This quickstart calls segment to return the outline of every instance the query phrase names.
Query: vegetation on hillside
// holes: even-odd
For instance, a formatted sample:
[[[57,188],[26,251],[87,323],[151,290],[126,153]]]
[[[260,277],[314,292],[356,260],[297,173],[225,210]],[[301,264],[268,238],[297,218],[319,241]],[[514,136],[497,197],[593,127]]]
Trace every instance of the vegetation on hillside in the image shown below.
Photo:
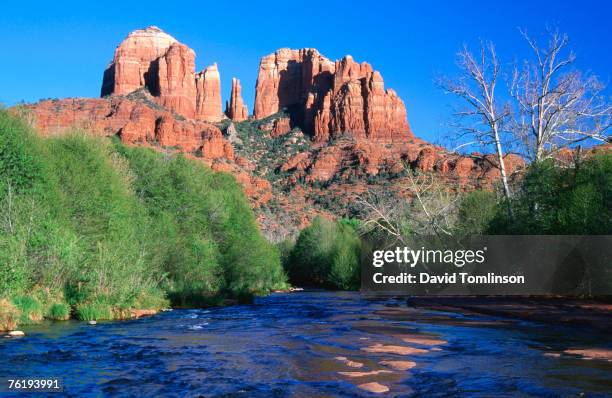
[[[83,319],[110,319],[128,317],[131,309],[159,309],[171,304],[188,306],[218,303],[222,297],[241,298],[286,286],[277,249],[263,238],[240,187],[231,175],[212,172],[207,166],[179,155],[162,154],[146,148],[128,148],[117,142],[76,131],[64,137],[43,139],[36,136],[23,122],[0,110],[0,263],[0,300],[5,304],[0,314],[0,329],[45,318],[62,319],[73,316]]]
[[[285,253],[283,263],[292,283],[302,286],[315,286],[339,289],[356,289],[359,285],[359,261],[362,251],[369,247],[391,242],[398,245],[416,238],[439,236],[445,243],[472,235],[500,234],[519,235],[612,235],[612,152],[591,155],[571,168],[548,160],[532,164],[514,189],[515,194],[509,202],[494,191],[478,190],[462,193],[454,191],[447,185],[421,176],[412,177],[412,198],[399,200],[396,196],[358,201],[363,205],[364,220],[359,224],[347,225],[345,221],[335,222],[318,217],[309,228],[302,230],[294,246],[287,242],[282,243],[281,252]],[[421,181],[427,189],[420,190]],[[363,228],[369,224],[373,229]]]

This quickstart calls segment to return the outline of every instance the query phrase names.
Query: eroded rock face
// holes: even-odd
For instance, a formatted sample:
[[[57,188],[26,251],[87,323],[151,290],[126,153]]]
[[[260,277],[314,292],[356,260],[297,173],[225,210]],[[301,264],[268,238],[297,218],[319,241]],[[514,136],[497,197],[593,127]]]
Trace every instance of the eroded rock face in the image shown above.
[[[275,138],[286,134],[291,131],[290,119],[288,118],[279,118],[274,121],[273,126],[271,132],[271,137]]]
[[[230,99],[226,106],[226,116],[235,121],[245,121],[248,117],[248,108],[244,103],[243,99],[241,95],[241,89],[240,80],[236,78],[232,78],[232,87]]]
[[[118,135],[125,144],[149,146],[165,152],[182,152],[185,156],[208,163],[214,170],[231,172],[241,184],[255,209],[272,200],[274,212],[261,211],[258,218],[262,228],[272,232],[272,240],[285,239],[274,232],[306,227],[316,215],[339,216],[337,208],[313,206],[313,197],[346,197],[347,208],[352,198],[372,188],[386,188],[389,177],[399,187],[408,183],[405,176],[407,169],[436,174],[459,191],[490,186],[500,178],[495,156],[475,154],[458,155],[414,137],[408,124],[405,105],[393,90],[385,88],[382,76],[367,63],[358,63],[349,55],[334,63],[313,49],[292,50],[282,49],[262,59],[257,82],[254,115],[265,120],[251,123],[229,123],[225,129],[225,138],[217,126],[210,123],[223,120],[219,70],[215,64],[195,74],[195,52],[154,26],[130,33],[117,49],[113,61],[104,74],[102,94],[105,98],[52,100],[26,106],[36,126],[44,135],[55,135],[76,126],[103,136]],[[231,95],[225,113],[233,122],[248,119],[248,110],[242,98],[240,81],[233,78]],[[509,175],[524,166],[522,158],[507,156],[506,165]],[[267,117],[280,111],[286,111],[290,116]],[[313,141],[304,139],[304,133],[310,135]]]
[[[285,48],[262,58],[260,64],[256,87],[256,92],[254,116],[259,119],[276,113],[288,107],[301,104],[314,85],[319,85],[329,86],[334,67],[334,63],[318,53],[317,49],[307,49],[293,50]],[[325,76],[325,81],[315,81]]]
[[[172,44],[164,55],[157,60],[157,83],[159,90],[159,103],[166,108],[186,117],[193,117],[195,112],[196,88],[194,72],[195,68],[195,52],[188,47],[177,42]]]
[[[44,135],[60,135],[74,127],[85,129],[95,134],[106,136],[118,135],[125,144],[147,145],[173,148],[188,153],[199,153],[203,159],[210,161],[218,159],[234,160],[233,146],[224,138],[221,131],[214,125],[200,121],[176,118],[173,114],[167,111],[154,109],[140,101],[118,96],[98,99],[84,99],[46,100],[26,107],[33,115],[35,127]]]
[[[218,69],[217,64],[215,63],[196,75],[196,119],[212,122],[218,122],[223,118],[220,76]]]
[[[114,94],[128,94],[142,87],[149,86],[156,86],[157,72],[157,65],[156,60],[163,56],[177,40],[160,29],[154,26],[133,31],[126,38],[116,49],[113,60],[104,72],[101,94],[103,96]]]
[[[126,95],[140,89],[146,89],[153,97],[154,101],[171,111],[187,118],[215,122],[222,120],[222,104],[219,72],[216,64],[195,75],[195,52],[155,26],[146,28],[134,31],[117,47],[113,60],[104,73],[101,95]]]
[[[256,87],[255,118],[263,118],[284,110],[290,112],[294,120],[308,134],[312,135],[316,141],[323,142],[332,137],[346,132],[357,138],[364,138],[387,141],[407,139],[413,136],[407,121],[406,110],[402,101],[393,90],[385,90],[382,76],[368,64],[355,62],[350,55],[334,63],[320,54],[314,49],[303,49],[299,50],[281,49],[272,54],[262,58]]]

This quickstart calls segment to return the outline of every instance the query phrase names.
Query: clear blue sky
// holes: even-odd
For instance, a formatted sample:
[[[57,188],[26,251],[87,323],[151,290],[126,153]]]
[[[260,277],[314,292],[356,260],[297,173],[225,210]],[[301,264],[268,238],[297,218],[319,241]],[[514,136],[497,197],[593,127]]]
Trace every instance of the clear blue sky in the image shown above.
[[[265,1],[163,2],[109,1],[101,2],[82,0],[78,2],[5,2],[0,13],[0,102],[10,106],[21,100],[32,102],[41,98],[94,97],[99,95],[103,70],[111,59],[115,48],[130,31],[150,25],[158,26],[195,50],[198,70],[216,61],[219,65],[224,98],[229,95],[232,75],[242,79],[243,95],[251,112],[259,58],[281,47],[314,47],[333,60],[350,53],[358,61],[367,61],[382,73],[387,87],[394,88],[406,102],[409,120],[418,136],[435,141],[445,132],[452,112],[451,100],[434,86],[433,79],[438,74],[455,73],[455,54],[463,43],[476,44],[480,38],[494,41],[503,60],[511,63],[514,56],[523,57],[528,49],[516,30],[521,26],[534,33],[543,32],[546,24],[555,24],[569,34],[578,57],[578,66],[591,71],[607,82],[612,82],[612,2],[584,0],[578,2],[562,1],[421,1],[329,1],[325,2]]]

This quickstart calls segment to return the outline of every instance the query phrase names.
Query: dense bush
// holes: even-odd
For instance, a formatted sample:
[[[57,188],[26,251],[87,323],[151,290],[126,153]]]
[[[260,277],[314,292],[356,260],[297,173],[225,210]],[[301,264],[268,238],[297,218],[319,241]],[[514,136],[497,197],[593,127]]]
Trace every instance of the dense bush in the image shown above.
[[[360,277],[360,253],[361,243],[356,230],[356,223],[344,221],[334,222],[317,216],[310,226],[301,231],[287,262],[287,269],[291,283],[302,286],[317,286],[340,289],[354,289],[358,288]]]
[[[612,234],[612,153],[600,153],[589,157],[574,167],[562,167],[550,160],[531,165],[519,185],[513,197],[509,202],[497,200],[494,192],[482,191],[474,191],[465,195],[460,203],[454,232],[459,236],[475,234],[541,234],[545,235],[600,234]]]
[[[169,292],[181,304],[187,304],[194,299],[213,297],[221,293],[238,294],[263,292],[276,287],[282,287],[284,279],[277,250],[263,238],[258,229],[252,212],[239,186],[231,175],[223,173],[215,173],[203,165],[180,156],[164,157],[150,149],[138,148],[128,148],[118,145],[119,152],[127,159],[134,176],[133,185],[137,196],[141,199],[152,219],[158,220],[152,233],[156,238],[157,248],[164,257],[164,270],[169,276]]]
[[[496,217],[491,222],[488,232],[510,234],[557,234],[563,235],[576,234],[612,234],[612,153],[601,153],[588,158],[574,168],[558,167],[551,160],[532,165],[525,176],[520,188],[511,202],[512,217],[505,210],[507,204],[500,204]]]
[[[454,228],[455,235],[462,236],[477,235],[486,232],[490,222],[495,216],[498,210],[498,204],[496,194],[490,191],[477,190],[465,194],[461,200],[457,210],[457,216]]]
[[[169,298],[177,305],[198,305],[214,302],[220,297],[253,295],[284,286],[285,280],[277,250],[261,236],[248,203],[236,181],[229,174],[215,173],[202,163],[176,155],[164,155],[149,149],[135,148],[129,149],[116,142],[78,132],[59,138],[40,139],[27,126],[4,111],[0,111],[0,264],[0,299],[9,300],[22,322],[41,318],[64,319],[72,312],[82,319],[107,319],[127,316],[131,308],[158,309],[168,305]]]

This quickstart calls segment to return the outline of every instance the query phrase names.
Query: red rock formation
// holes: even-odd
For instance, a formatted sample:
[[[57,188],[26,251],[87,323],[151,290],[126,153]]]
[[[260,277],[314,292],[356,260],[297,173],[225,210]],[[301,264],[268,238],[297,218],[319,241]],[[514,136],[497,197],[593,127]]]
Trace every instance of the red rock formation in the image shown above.
[[[254,117],[259,118],[267,117],[282,110],[288,110],[305,132],[312,135],[316,141],[324,142],[331,136],[346,132],[357,138],[366,138],[385,141],[404,140],[413,137],[407,121],[405,106],[402,101],[393,90],[385,90],[382,76],[367,63],[357,64],[350,55],[333,63],[313,49],[292,50],[282,49],[261,59],[256,89],[256,96]]]
[[[220,76],[216,62],[215,63],[196,75],[196,85],[197,89],[196,100],[196,119],[212,122],[217,122],[223,119],[221,92]]]
[[[321,85],[320,77],[325,74],[329,82],[335,65],[329,60],[321,55],[314,49],[293,50],[284,48],[261,59],[257,81],[254,114],[255,118],[263,118],[295,105],[300,105],[314,85]]]
[[[130,33],[122,43],[116,48],[113,60],[104,72],[101,94],[103,96],[114,94],[128,94],[142,87],[149,86],[156,89],[157,69],[156,60],[164,55],[173,43],[178,42],[173,37],[165,33],[155,26],[151,26],[145,29],[136,30]]]
[[[226,116],[235,121],[242,121],[248,119],[248,109],[243,100],[241,94],[241,89],[240,80],[236,78],[232,78],[232,87],[230,99],[226,106]]]
[[[426,147],[419,152],[416,162],[416,167],[423,171],[428,172],[433,170],[437,160],[437,154],[435,150],[431,147]]]
[[[175,42],[169,48],[165,54],[157,60],[157,81],[159,92],[159,103],[166,108],[186,117],[193,118],[195,113],[196,87],[194,74],[195,66],[195,54],[193,50],[182,44]]]
[[[274,121],[273,127],[271,133],[271,137],[275,138],[286,134],[291,131],[290,120],[289,118],[279,118]]]
[[[104,73],[101,95],[126,95],[144,87],[150,92],[157,103],[186,118],[217,122],[223,118],[219,73],[216,64],[195,75],[195,52],[158,28],[152,27],[131,32],[123,42],[117,47],[113,60]]]
[[[35,126],[44,135],[56,135],[61,134],[75,127],[85,129],[95,134],[106,136],[117,135],[127,144],[141,144],[175,148],[184,152],[200,152],[205,160],[225,159],[232,160],[234,156],[232,145],[224,139],[220,130],[215,126],[205,122],[186,119],[179,119],[167,111],[153,109],[144,102],[117,96],[99,99],[68,99],[56,101],[46,100],[26,107],[32,114]]]
[[[306,152],[302,152],[295,155],[288,160],[282,165],[280,170],[283,172],[294,170],[303,171],[309,166],[311,162],[310,157],[310,153]]]

